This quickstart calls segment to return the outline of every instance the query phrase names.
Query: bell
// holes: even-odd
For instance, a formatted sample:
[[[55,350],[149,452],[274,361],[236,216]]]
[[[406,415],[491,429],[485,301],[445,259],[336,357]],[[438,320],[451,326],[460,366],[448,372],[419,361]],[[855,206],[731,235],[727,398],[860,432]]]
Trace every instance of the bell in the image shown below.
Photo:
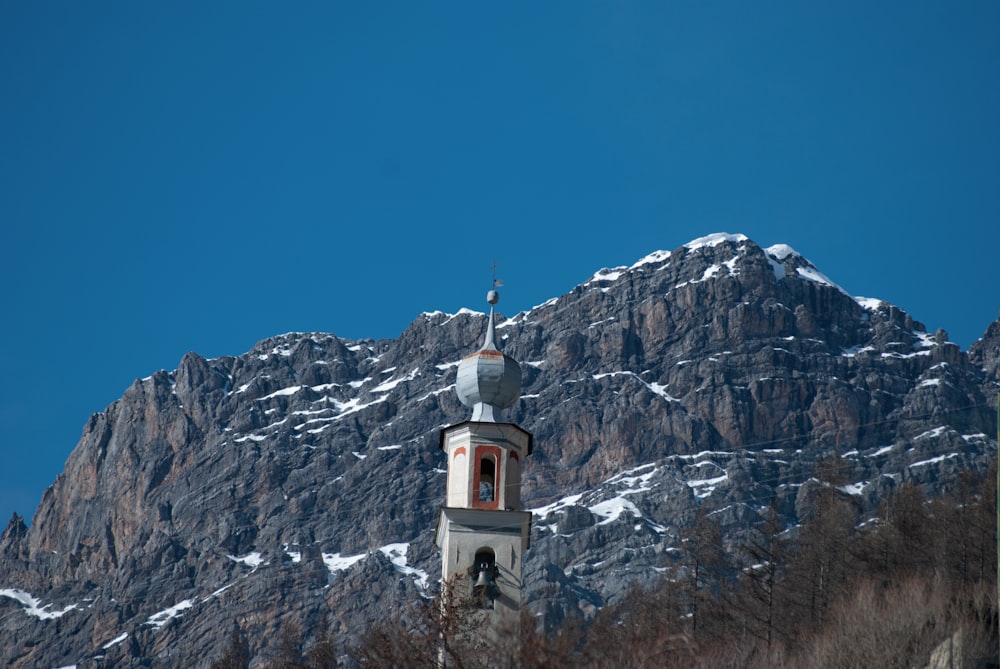
[[[476,581],[474,585],[475,589],[487,589],[493,582],[487,573],[487,570],[483,569],[484,570],[480,570]]]

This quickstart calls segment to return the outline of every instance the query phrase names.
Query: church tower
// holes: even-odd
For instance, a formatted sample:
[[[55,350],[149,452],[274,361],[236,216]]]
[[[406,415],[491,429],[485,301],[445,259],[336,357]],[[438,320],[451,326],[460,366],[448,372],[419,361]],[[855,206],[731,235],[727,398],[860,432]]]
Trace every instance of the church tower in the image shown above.
[[[532,450],[532,435],[515,424],[497,421],[499,410],[513,406],[520,396],[521,370],[517,361],[497,349],[493,306],[499,301],[497,291],[490,290],[486,299],[491,306],[483,348],[462,360],[457,370],[456,391],[461,402],[472,410],[471,419],[445,428],[440,435],[440,447],[447,455],[447,493],[445,505],[440,509],[436,531],[436,542],[442,552],[442,581],[454,586],[453,595],[492,613],[495,620],[517,616],[521,601],[523,553],[529,548],[531,513],[520,509],[521,465]]]

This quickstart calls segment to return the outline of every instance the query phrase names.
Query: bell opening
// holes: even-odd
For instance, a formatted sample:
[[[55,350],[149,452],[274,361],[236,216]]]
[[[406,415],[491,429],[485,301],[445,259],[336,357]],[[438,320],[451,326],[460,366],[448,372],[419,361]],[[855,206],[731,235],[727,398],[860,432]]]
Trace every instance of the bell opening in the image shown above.
[[[472,604],[481,608],[492,609],[494,601],[500,596],[501,592],[498,584],[499,570],[496,564],[495,554],[492,549],[484,548],[476,552],[473,564],[469,571],[472,579]]]

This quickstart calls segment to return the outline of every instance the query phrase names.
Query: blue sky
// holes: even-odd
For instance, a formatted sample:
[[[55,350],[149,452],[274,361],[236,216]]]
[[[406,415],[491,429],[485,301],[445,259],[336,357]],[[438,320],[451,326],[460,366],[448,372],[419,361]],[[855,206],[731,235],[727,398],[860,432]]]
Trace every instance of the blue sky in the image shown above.
[[[0,220],[3,232],[0,362],[0,514],[31,513],[79,438],[86,419],[119,397],[135,378],[175,367],[187,350],[211,357],[245,352],[260,339],[290,331],[326,331],[348,338],[396,336],[422,311],[482,308],[494,258],[506,283],[500,308],[510,314],[562,294],[602,267],[621,265],[714,231],[742,232],[761,245],[789,243],[852,294],[887,299],[967,348],[997,316],[996,259],[1000,234],[1000,6],[997,2],[829,2],[274,3],[32,2],[0,2]]]

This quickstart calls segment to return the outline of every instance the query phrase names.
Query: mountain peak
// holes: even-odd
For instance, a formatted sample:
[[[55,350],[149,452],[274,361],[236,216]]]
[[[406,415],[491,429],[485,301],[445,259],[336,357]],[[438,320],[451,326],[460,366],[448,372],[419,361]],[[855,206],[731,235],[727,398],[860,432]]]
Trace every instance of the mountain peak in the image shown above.
[[[85,664],[100,655],[106,664],[193,665],[216,656],[226,643],[227,620],[241,620],[253,654],[268,654],[283,620],[348,641],[363,633],[367,623],[434,592],[425,575],[442,572],[432,533],[445,482],[438,430],[468,417],[455,392],[457,366],[482,337],[482,313],[422,313],[397,339],[346,341],[326,333],[290,333],[263,340],[247,352],[210,361],[189,353],[174,371],[137,384],[86,426],[82,439],[40,504],[30,528],[13,518],[3,538],[0,582],[0,635],[24,641],[0,649],[0,664],[15,667]],[[526,607],[554,618],[621,598],[633,580],[648,584],[677,564],[686,549],[682,536],[702,508],[719,520],[727,546],[738,546],[770,505],[793,527],[816,460],[835,458],[860,523],[874,517],[882,500],[905,481],[935,492],[967,468],[983,471],[990,456],[993,413],[984,396],[985,372],[943,336],[930,336],[902,310],[885,303],[852,299],[786,244],[761,249],[745,236],[719,233],[693,240],[672,252],[655,251],[629,266],[601,270],[571,291],[497,325],[504,349],[521,361],[522,383],[507,416],[534,434],[535,453],[522,472],[523,500],[535,512],[532,547],[524,566]],[[996,336],[976,352],[994,361]]]

